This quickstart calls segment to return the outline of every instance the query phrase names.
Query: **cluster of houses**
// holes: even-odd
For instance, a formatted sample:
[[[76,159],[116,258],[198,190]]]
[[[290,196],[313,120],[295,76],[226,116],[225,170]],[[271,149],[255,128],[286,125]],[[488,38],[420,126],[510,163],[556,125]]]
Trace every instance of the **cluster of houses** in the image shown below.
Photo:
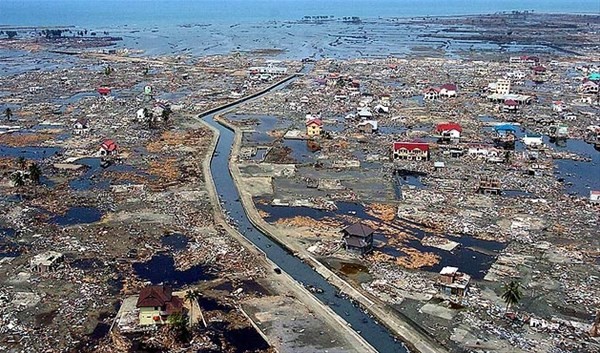
[[[281,63],[281,61],[273,60],[267,60],[264,66],[249,67],[247,72],[250,79],[255,80],[269,81],[275,77],[287,75],[287,67],[276,66]]]
[[[434,100],[443,97],[449,98],[450,97],[456,97],[457,93],[457,86],[454,84],[445,84],[438,87],[429,87],[423,90],[423,100]]]

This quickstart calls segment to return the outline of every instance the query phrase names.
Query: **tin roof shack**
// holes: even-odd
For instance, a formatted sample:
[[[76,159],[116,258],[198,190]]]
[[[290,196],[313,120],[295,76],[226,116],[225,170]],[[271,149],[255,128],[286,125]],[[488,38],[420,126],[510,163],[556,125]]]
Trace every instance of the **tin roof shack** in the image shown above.
[[[483,194],[492,194],[499,195],[501,192],[501,186],[499,179],[497,178],[492,177],[488,176],[482,176],[479,182],[479,184],[477,192]]]
[[[43,253],[35,255],[30,262],[30,269],[35,272],[39,272],[41,273],[46,272],[55,271],[58,267],[64,260],[64,254],[54,251],[48,251]]]
[[[362,255],[366,254],[372,251],[373,247],[373,236],[374,230],[367,226],[359,222],[349,226],[345,228],[341,231],[343,236],[345,247],[347,251],[355,253]]]
[[[440,293],[443,295],[452,297],[453,296],[464,297],[467,292],[471,277],[467,274],[459,272],[457,267],[452,267],[446,266],[440,271],[439,284],[438,282]]]
[[[149,286],[142,289],[136,304],[136,306],[139,310],[139,325],[150,325],[165,324],[170,316],[176,313],[183,313],[183,300],[180,298],[172,294],[172,288],[164,285],[160,285],[156,286]]]

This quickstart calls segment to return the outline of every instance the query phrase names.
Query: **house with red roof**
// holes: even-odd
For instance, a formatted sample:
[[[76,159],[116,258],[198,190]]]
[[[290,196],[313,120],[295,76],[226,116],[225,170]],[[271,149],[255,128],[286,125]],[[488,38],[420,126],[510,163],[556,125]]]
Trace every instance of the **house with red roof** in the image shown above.
[[[593,81],[586,79],[585,79],[578,89],[580,93],[586,93],[597,94],[599,91],[599,84]]]
[[[423,92],[423,99],[426,100],[434,100],[439,98],[440,96],[440,89],[436,87],[428,87],[430,88],[426,88]]]
[[[110,94],[111,93],[111,89],[107,87],[99,87],[97,90],[97,92],[101,95],[105,96]]]
[[[110,139],[106,139],[101,143],[99,153],[102,156],[116,155],[118,152],[118,146],[114,141]]]
[[[510,99],[508,99],[504,101],[503,110],[505,112],[515,112],[519,109],[519,105],[517,101]]]
[[[436,132],[440,135],[442,140],[456,140],[460,138],[462,131],[462,127],[458,123],[450,122],[444,122],[446,123],[441,123],[436,126]]]
[[[320,136],[322,132],[323,123],[321,119],[315,118],[313,118],[306,121],[307,136],[309,137]]]
[[[406,160],[425,161],[429,159],[429,144],[422,142],[393,142],[393,160]]]
[[[170,316],[176,313],[182,314],[183,310],[183,299],[172,294],[172,288],[164,285],[158,285],[154,286],[149,286],[142,289],[137,300],[136,306],[139,310],[139,325],[154,325],[165,324]]]
[[[530,69],[532,69],[534,75],[543,75],[546,73],[547,69],[544,67],[540,65],[536,65],[538,66],[534,66]]]
[[[457,86],[454,84],[445,84],[439,87],[439,95],[445,97],[456,97],[457,93]]]

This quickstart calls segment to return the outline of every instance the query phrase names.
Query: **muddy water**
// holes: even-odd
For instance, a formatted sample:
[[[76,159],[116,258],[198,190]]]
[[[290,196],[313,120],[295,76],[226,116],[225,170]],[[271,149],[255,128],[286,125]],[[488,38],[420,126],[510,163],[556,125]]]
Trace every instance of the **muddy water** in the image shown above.
[[[380,352],[408,352],[403,344],[399,342],[383,327],[376,324],[374,320],[349,301],[335,295],[339,292],[321,276],[309,266],[291,254],[277,243],[255,228],[248,218],[240,201],[237,189],[228,169],[228,161],[234,139],[234,133],[230,130],[215,122],[212,114],[204,118],[207,123],[219,130],[220,136],[211,164],[211,172],[213,176],[219,176],[214,178],[216,189],[224,208],[238,225],[240,232],[248,239],[267,254],[270,259],[300,283],[323,289],[323,292],[314,294],[320,301],[328,306],[343,318],[373,346]]]

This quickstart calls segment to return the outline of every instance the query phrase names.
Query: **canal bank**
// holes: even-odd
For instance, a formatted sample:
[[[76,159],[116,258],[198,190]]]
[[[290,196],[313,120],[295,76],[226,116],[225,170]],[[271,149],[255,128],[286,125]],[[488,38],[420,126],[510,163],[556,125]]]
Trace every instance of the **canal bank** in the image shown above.
[[[222,141],[220,132],[215,123],[210,123],[198,117],[197,120],[201,122],[212,131],[212,139],[208,154],[201,163],[209,197],[213,206],[213,215],[217,224],[259,259],[267,269],[281,269],[276,272],[270,270],[267,275],[268,279],[284,289],[285,296],[291,295],[307,307],[312,314],[317,316],[335,329],[349,343],[355,351],[369,353],[378,351],[354,330],[350,324],[328,306],[316,298],[284,269],[268,257],[261,247],[257,245],[247,237],[239,232],[228,223],[224,215],[226,212],[230,215],[234,214],[227,206],[227,202],[219,191],[213,175],[223,176],[223,173],[215,173],[211,167],[216,163],[214,159],[220,155],[227,159],[228,154],[221,154],[217,147]],[[280,81],[266,89],[251,96],[244,98],[226,106],[211,110],[201,115],[206,119],[211,119],[214,114],[221,112],[268,92],[273,88],[283,84],[296,76],[294,75]],[[398,342],[398,349],[392,349],[388,352],[407,352]],[[258,332],[275,348],[273,343],[262,330]],[[259,327],[255,322],[251,320],[255,328]],[[230,149],[232,144],[228,143]]]
[[[436,342],[425,332],[401,319],[393,310],[374,298],[371,299],[352,286],[316,259],[305,249],[289,239],[277,229],[264,221],[254,203],[251,194],[243,189],[239,189],[241,176],[240,171],[236,163],[242,140],[242,134],[239,128],[230,124],[218,115],[214,120],[234,132],[234,139],[229,162],[229,170],[239,192],[240,198],[247,216],[252,224],[262,232],[270,237],[308,264],[320,275],[330,283],[365,308],[392,332],[400,337],[412,350],[423,353],[446,352],[446,349]]]
[[[214,152],[211,159],[207,158],[208,162],[203,162],[212,201],[216,206],[215,210],[221,210],[226,213],[230,223],[234,223],[243,235],[230,228],[227,230],[235,233],[237,239],[246,238],[242,243],[246,245],[250,242],[268,257],[267,262],[271,261],[284,273],[289,274],[290,287],[300,292],[297,296],[314,311],[339,327],[341,333],[357,342],[362,351],[396,352],[404,353],[408,352],[406,346],[391,335],[389,331],[378,323],[362,308],[355,302],[340,294],[338,289],[331,284],[311,267],[256,227],[248,217],[236,185],[229,169],[229,158],[235,138],[234,132],[222,126],[213,119],[215,115],[224,113],[231,108],[267,92],[284,87],[293,77],[283,80],[261,92],[223,107],[209,111],[200,116],[213,132],[218,129],[218,135],[213,142]],[[318,291],[309,292],[306,288],[318,288]],[[217,215],[226,225],[225,216]],[[206,171],[206,164],[210,164],[210,168]],[[432,349],[425,352],[434,352]],[[348,285],[348,291],[352,288]]]

